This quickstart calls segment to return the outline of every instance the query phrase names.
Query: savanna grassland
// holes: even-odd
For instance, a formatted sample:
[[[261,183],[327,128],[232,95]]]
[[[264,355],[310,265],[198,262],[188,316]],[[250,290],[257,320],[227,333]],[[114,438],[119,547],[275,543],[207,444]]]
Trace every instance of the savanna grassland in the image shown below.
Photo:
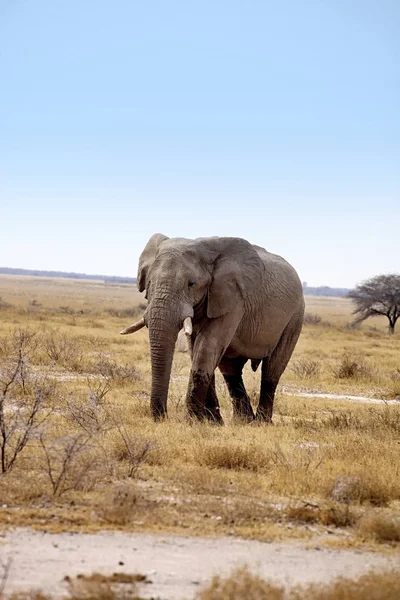
[[[351,326],[351,304],[347,299],[306,297],[307,315],[300,341],[279,386],[272,426],[248,425],[232,422],[230,401],[222,379],[217,376],[217,386],[226,427],[187,422],[184,401],[190,362],[187,353],[175,353],[169,399],[169,421],[153,424],[149,411],[150,363],[147,329],[123,338],[118,332],[142,315],[144,300],[134,286],[90,281],[0,276],[0,450],[0,526],[27,525],[52,531],[94,531],[104,528],[143,531],[183,532],[194,535],[230,534],[268,540],[290,538],[319,539],[321,544],[396,549],[400,540],[400,403],[368,403],[340,398],[306,397],[304,393],[362,396],[393,401],[400,397],[400,332],[389,337],[385,320],[368,321],[355,330]],[[260,375],[246,367],[245,381],[252,401],[256,402]]]

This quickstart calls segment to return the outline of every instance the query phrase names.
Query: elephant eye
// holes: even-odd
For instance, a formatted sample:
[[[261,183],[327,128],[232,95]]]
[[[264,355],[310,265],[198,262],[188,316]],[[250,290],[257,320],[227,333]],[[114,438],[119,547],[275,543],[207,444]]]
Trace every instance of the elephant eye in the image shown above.
[[[188,282],[188,287],[190,288],[194,286],[195,284],[195,282],[191,281]]]

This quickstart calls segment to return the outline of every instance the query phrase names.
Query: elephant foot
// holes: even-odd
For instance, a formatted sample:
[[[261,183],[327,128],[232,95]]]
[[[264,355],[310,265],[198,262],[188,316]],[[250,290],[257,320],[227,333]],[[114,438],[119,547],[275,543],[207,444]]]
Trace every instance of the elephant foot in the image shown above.
[[[255,418],[254,414],[249,415],[251,414],[234,413],[233,416],[233,420],[235,424],[249,424],[253,422],[254,422]]]
[[[220,411],[216,412],[208,410],[206,412],[206,417],[210,425],[218,425],[223,426],[224,422],[219,412]]]
[[[188,411],[188,416],[189,422],[193,423],[198,422],[206,422],[212,425],[224,426],[224,422],[220,414],[209,410],[199,412],[191,410],[192,411]]]
[[[157,422],[161,422],[166,420],[167,418],[167,411],[162,410],[152,409],[152,416],[154,421]]]
[[[258,424],[264,424],[273,425],[272,416],[269,415],[262,412],[257,412],[257,413],[255,417],[254,422]]]

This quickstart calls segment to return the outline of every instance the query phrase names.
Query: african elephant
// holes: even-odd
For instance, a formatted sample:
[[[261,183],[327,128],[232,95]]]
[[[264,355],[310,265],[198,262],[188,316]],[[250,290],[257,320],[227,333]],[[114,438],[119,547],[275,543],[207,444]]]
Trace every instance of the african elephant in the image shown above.
[[[234,415],[249,420],[271,421],[275,391],[280,378],[287,365],[300,334],[304,313],[304,301],[301,283],[295,270],[283,258],[240,238],[216,237],[195,239],[169,238],[159,233],[152,236],[140,256],[137,280],[139,291],[146,291],[147,308],[142,319],[120,333],[128,334],[147,326],[149,330],[152,374],[151,408],[154,419],[159,420],[167,416],[167,397],[175,344],[179,330],[183,327],[188,338],[192,363],[186,400],[189,416],[222,423],[219,404],[215,389],[215,368],[219,368],[226,382],[233,404]],[[243,383],[242,370],[249,358],[254,372],[261,362],[261,388],[257,410],[255,416]]]

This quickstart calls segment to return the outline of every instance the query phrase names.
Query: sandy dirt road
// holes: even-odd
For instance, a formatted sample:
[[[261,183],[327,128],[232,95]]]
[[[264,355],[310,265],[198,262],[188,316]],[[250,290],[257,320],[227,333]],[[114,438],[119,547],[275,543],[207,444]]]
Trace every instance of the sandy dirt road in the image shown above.
[[[8,593],[25,589],[38,588],[58,596],[66,591],[62,579],[67,575],[74,576],[81,573],[90,574],[95,571],[107,574],[118,572],[146,574],[153,583],[143,586],[140,594],[144,597],[158,597],[163,600],[177,600],[193,598],[197,590],[215,574],[227,574],[235,567],[246,564],[257,573],[278,583],[286,584],[316,582],[326,582],[339,576],[354,577],[373,568],[381,570],[394,565],[400,569],[400,556],[388,558],[375,553],[345,550],[330,550],[311,547],[307,549],[302,543],[266,543],[227,537],[215,538],[206,538],[114,532],[103,532],[95,534],[82,534],[34,532],[28,529],[17,529],[6,532],[0,539],[0,563],[11,559],[11,567],[6,587]]]

